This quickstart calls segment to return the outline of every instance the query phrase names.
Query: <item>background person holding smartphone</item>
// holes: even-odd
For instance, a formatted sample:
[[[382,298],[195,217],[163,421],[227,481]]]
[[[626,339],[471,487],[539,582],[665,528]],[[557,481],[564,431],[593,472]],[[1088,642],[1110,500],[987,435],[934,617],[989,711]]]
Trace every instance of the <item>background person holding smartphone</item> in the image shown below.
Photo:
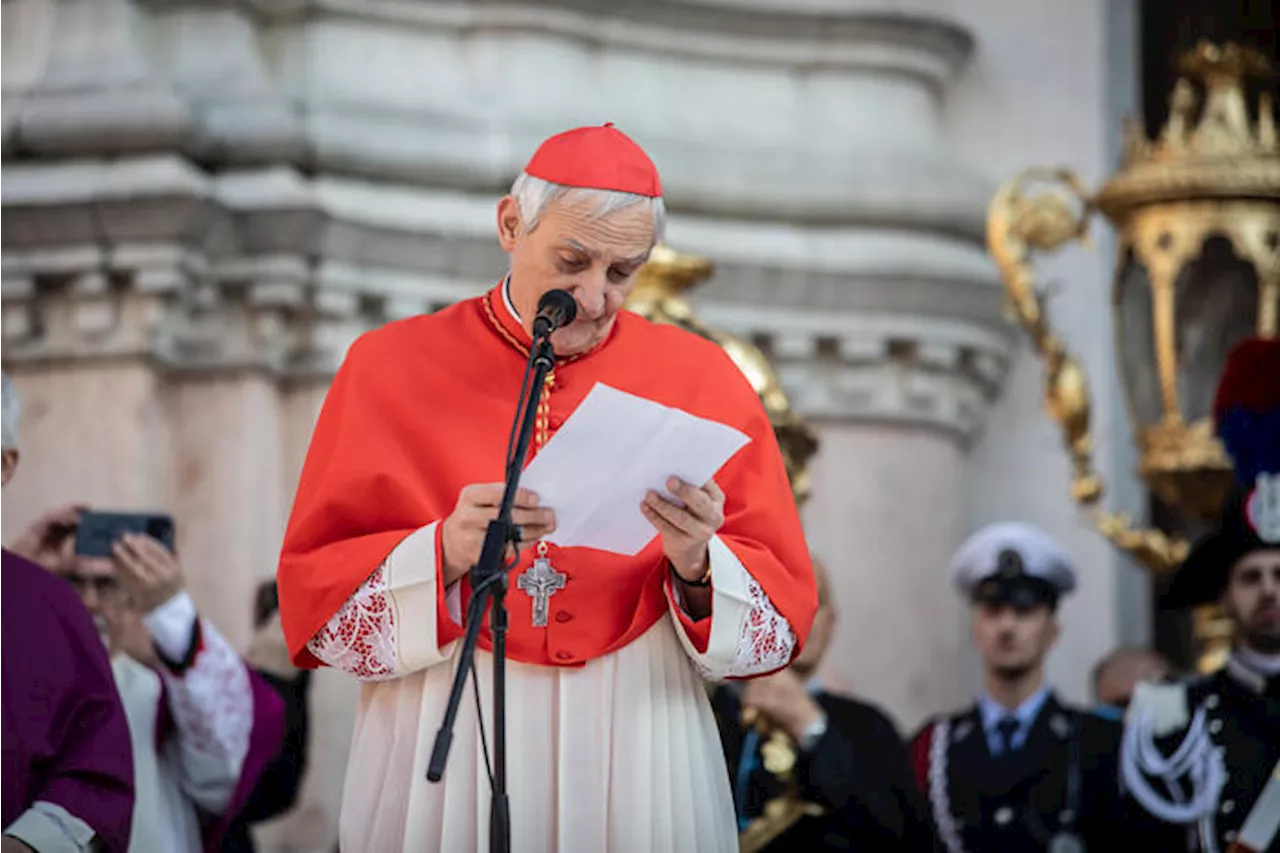
[[[111,665],[130,725],[136,793],[130,850],[193,853],[216,847],[247,800],[262,771],[281,748],[284,726],[284,705],[276,691],[241,658],[208,620],[200,617],[185,584],[181,566],[175,554],[158,540],[141,531],[158,518],[120,513],[98,514],[74,505],[45,514],[14,546],[70,583],[91,615],[111,655]],[[110,541],[109,556],[101,554],[103,541]],[[92,535],[82,535],[82,527],[92,528]]]

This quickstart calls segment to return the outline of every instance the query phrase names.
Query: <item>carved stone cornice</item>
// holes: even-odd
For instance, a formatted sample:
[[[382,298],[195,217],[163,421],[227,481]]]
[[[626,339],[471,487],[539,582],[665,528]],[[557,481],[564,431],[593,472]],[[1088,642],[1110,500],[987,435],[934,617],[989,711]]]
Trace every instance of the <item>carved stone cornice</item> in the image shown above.
[[[985,413],[1002,386],[1008,370],[1014,337],[1007,329],[951,317],[904,313],[836,314],[778,306],[738,305],[699,301],[698,312],[705,321],[751,339],[767,353],[797,412],[808,419],[853,422],[901,423],[942,430],[964,446],[974,439],[982,427]]]
[[[962,27],[915,2],[835,4],[821,0],[560,0],[474,3],[457,0],[97,0],[34,6],[5,24],[15,49],[4,56],[4,357],[40,360],[119,356],[148,358],[164,370],[262,369],[283,377],[331,375],[353,337],[389,320],[437,309],[492,285],[506,265],[492,235],[495,200],[542,137],[568,124],[613,119],[639,139],[662,166],[675,245],[714,258],[720,273],[697,292],[711,321],[769,344],[802,412],[813,417],[888,418],[938,425],[965,439],[1003,370],[1004,348],[994,275],[982,252],[987,182],[954,162],[939,133],[939,92],[967,60],[973,41]],[[494,76],[502,65],[537,67],[537,77]],[[877,113],[866,122],[849,110]]]
[[[302,0],[283,3],[275,13],[263,8],[264,17],[285,20],[337,18],[450,31],[471,37],[488,32],[546,34],[602,47],[616,47],[663,54],[758,64],[773,63],[809,68],[855,68],[916,75],[933,85],[943,85],[973,51],[974,41],[967,29],[927,5],[900,0],[837,5],[813,0],[718,0],[709,3],[704,0],[511,0],[482,4],[444,0]]]
[[[972,38],[955,22],[918,4],[662,0],[642,3],[563,0],[479,4],[441,0],[263,0],[219,3],[104,1],[48,4],[5,21],[20,36],[5,55],[4,151],[28,156],[75,156],[134,151],[182,151],[206,165],[283,163],[325,173],[492,194],[504,188],[542,137],[570,123],[613,119],[643,142],[662,167],[671,207],[703,215],[827,225],[856,224],[924,228],[981,240],[988,183],[957,164],[936,137],[938,89],[954,76],[972,50]],[[539,92],[507,74],[499,82],[484,63],[423,45],[466,44],[467,55],[538,67]],[[877,112],[874,123],[847,118],[851,108]]]
[[[19,5],[14,16],[6,8],[6,28],[17,34],[3,60],[6,75],[3,144],[5,154],[56,156],[181,150],[205,161],[241,163],[300,158],[304,155],[303,126],[296,108],[279,89],[262,48],[261,35],[250,12],[228,3],[195,5],[178,15],[176,4],[164,3],[164,16],[149,14],[144,4],[120,0]]]
[[[11,165],[5,170],[4,358],[33,361],[130,356],[147,358],[169,372],[259,368],[283,377],[331,375],[354,337],[387,321],[432,311],[483,291],[501,276],[505,263],[492,235],[493,197],[410,190],[325,177],[309,177],[285,167],[206,173],[174,155],[99,162]],[[816,418],[894,420],[942,428],[964,442],[971,438],[1003,377],[1011,331],[998,317],[995,277],[979,248],[964,240],[923,232],[827,231],[788,245],[786,232],[744,230],[743,224],[682,216],[672,221],[673,238],[719,260],[717,275],[693,296],[705,321],[762,343],[802,415]]]

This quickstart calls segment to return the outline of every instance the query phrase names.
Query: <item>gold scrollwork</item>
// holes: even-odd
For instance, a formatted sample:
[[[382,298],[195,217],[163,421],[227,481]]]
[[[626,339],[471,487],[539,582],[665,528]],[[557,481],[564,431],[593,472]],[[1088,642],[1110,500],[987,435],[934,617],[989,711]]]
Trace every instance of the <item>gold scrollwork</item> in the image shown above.
[[[1071,459],[1073,500],[1088,508],[1098,530],[1116,545],[1153,572],[1170,571],[1184,560],[1188,547],[1186,541],[1172,539],[1159,530],[1135,528],[1129,515],[1106,511],[1097,505],[1104,492],[1104,481],[1093,465],[1093,445],[1090,425],[1091,407],[1087,376],[1080,364],[1050,327],[1032,268],[1033,254],[1052,252],[1073,241],[1087,244],[1087,231],[1095,206],[1082,181],[1067,168],[1036,168],[1023,171],[998,191],[990,206],[988,218],[988,248],[1000,270],[1005,285],[1008,313],[1023,327],[1044,364],[1044,404],[1049,414],[1058,424]]]

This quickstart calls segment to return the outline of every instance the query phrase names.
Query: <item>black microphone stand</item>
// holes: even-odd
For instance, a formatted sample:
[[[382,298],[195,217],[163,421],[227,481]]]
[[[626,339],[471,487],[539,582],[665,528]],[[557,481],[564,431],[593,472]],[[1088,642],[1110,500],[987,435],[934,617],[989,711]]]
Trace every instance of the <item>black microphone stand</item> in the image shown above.
[[[470,569],[471,593],[466,620],[466,631],[446,711],[435,741],[426,778],[435,783],[441,779],[452,740],[455,721],[467,678],[474,668],[474,654],[486,604],[492,600],[490,624],[493,641],[493,677],[494,768],[491,780],[490,853],[510,853],[510,817],[506,781],[506,757],[505,636],[509,625],[505,602],[507,582],[506,550],[520,542],[520,530],[510,519],[524,459],[528,449],[546,376],[555,363],[549,332],[543,332],[540,324],[535,324],[535,338],[530,351],[531,384],[516,416],[520,423],[514,452],[508,459],[504,492],[498,515],[488,526],[479,561]]]

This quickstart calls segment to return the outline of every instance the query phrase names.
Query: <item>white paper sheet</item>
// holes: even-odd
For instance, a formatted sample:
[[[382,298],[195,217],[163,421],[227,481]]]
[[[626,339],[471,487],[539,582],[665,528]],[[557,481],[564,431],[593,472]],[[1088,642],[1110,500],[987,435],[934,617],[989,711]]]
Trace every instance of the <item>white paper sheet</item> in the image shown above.
[[[639,508],[649,489],[671,498],[664,484],[671,476],[696,485],[704,484],[751,439],[737,429],[597,383],[579,406],[522,473],[520,485],[539,494],[540,504],[555,510],[557,529],[545,540],[561,547],[589,547],[631,556],[642,550],[658,533]]]

